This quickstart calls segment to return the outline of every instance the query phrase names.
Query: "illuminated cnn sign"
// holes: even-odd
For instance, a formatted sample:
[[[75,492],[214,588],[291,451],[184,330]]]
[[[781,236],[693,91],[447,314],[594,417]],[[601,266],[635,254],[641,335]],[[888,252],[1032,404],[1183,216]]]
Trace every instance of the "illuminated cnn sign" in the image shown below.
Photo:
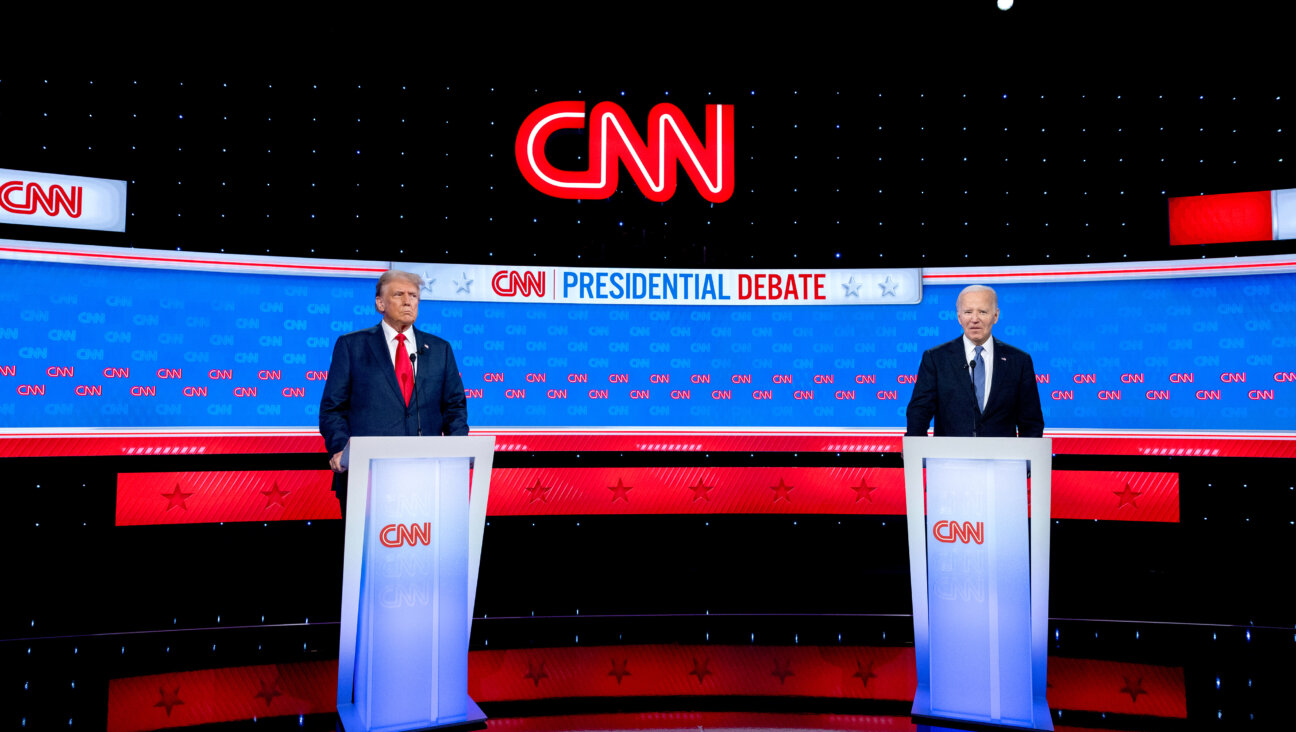
[[[102,230],[124,232],[125,228],[126,181],[69,176],[4,169],[0,169],[0,223]]]
[[[421,524],[390,524],[383,527],[380,532],[379,538],[383,546],[388,547],[414,546],[418,544],[429,545],[431,537],[430,522],[425,522]]]
[[[959,541],[965,544],[972,542],[982,545],[984,538],[984,522],[978,522],[974,525],[970,522],[959,522],[947,520],[943,520],[936,523],[933,527],[933,536],[939,541],[945,543],[951,543]]]
[[[516,136],[515,151],[518,166],[527,181],[539,191],[558,198],[577,199],[601,199],[610,197],[618,187],[619,163],[623,163],[645,197],[660,203],[671,198],[676,189],[677,163],[682,166],[703,198],[716,204],[728,200],[734,192],[733,105],[706,105],[706,145],[702,146],[687,119],[674,104],[658,104],[649,112],[646,145],[623,109],[617,104],[602,101],[593,108],[589,135],[589,168],[580,172],[555,168],[545,156],[545,143],[556,130],[585,128],[585,103],[577,100],[545,104],[526,118]]]
[[[544,297],[546,293],[546,272],[542,271],[537,272],[512,270],[500,270],[495,273],[491,280],[491,287],[495,294],[504,297],[513,297],[519,295],[525,297],[535,296]]]

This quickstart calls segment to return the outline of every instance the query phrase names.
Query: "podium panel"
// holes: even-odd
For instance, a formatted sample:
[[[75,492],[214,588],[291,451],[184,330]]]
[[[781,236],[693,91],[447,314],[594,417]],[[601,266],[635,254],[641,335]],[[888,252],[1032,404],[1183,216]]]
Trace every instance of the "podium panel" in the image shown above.
[[[472,724],[485,719],[467,693],[468,643],[493,449],[493,438],[354,437],[347,452],[349,494],[344,563],[343,602],[339,652],[338,715],[346,732],[390,732]],[[470,467],[474,466],[473,485],[470,497]]]
[[[906,490],[918,679],[913,715],[1021,728],[1052,729],[1046,699],[1048,547],[1051,457],[1049,440],[1006,438],[905,438]],[[1028,476],[1034,472],[1034,495],[1029,494]]]

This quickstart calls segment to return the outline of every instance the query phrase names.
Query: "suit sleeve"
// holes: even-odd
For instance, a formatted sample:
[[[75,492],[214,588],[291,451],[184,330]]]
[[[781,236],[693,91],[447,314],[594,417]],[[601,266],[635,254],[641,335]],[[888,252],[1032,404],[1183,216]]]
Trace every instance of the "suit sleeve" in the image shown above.
[[[936,369],[934,361],[929,352],[923,354],[915,386],[906,411],[907,425],[906,436],[926,436],[937,407],[937,388]]]
[[[1020,437],[1042,437],[1044,426],[1042,411],[1038,388],[1035,377],[1033,362],[1029,354],[1024,354],[1024,366],[1020,377],[1018,399],[1018,413],[1016,418],[1018,433]]]
[[[452,349],[447,342],[446,349],[446,361],[443,368],[442,403],[441,411],[443,416],[442,434],[452,436],[466,436],[469,432],[465,393]]]
[[[339,338],[335,346],[319,409],[319,424],[328,454],[332,455],[345,448],[351,436],[349,422],[352,370],[349,350],[346,346],[345,338]]]

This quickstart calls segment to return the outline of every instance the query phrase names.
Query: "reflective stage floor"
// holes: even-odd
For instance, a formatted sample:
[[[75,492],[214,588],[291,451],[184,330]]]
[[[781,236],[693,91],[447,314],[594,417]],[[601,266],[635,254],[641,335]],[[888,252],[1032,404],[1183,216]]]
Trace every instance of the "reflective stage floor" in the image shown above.
[[[908,716],[915,685],[911,619],[907,616],[809,616],[695,615],[667,617],[614,617],[482,618],[475,621],[469,667],[469,692],[491,718],[490,728],[511,731],[760,729],[899,730],[916,728]],[[224,626],[214,621],[209,627],[174,631],[0,640],[0,727],[7,729],[107,729],[113,732],[201,726],[212,729],[333,729],[338,627],[333,623]],[[1288,728],[1287,696],[1295,688],[1296,630],[1290,628],[1148,624],[1057,619],[1050,624],[1049,701],[1057,729]]]

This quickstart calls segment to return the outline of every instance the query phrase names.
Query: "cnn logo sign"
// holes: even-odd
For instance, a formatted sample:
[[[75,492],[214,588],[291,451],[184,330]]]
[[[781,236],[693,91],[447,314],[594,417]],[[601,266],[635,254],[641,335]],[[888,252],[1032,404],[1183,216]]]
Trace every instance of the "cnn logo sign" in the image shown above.
[[[550,196],[569,199],[605,199],[617,190],[620,164],[624,165],[644,196],[659,203],[671,199],[676,189],[677,166],[681,165],[702,197],[715,204],[729,199],[734,191],[733,105],[706,105],[706,146],[702,145],[689,122],[674,104],[658,104],[649,112],[646,144],[623,109],[613,102],[602,102],[594,106],[590,119],[588,170],[575,171],[558,169],[545,156],[545,143],[555,131],[585,128],[585,102],[567,101],[546,104],[525,118],[515,141],[515,153],[520,172],[533,187]]]
[[[418,544],[429,545],[431,539],[430,522],[425,522],[421,524],[390,524],[383,527],[378,536],[383,546],[392,548],[404,546],[414,546]]]
[[[498,295],[504,297],[512,297],[518,295],[529,297],[533,295],[544,297],[546,293],[546,272],[540,272],[505,270],[499,270],[491,279],[492,290]]]
[[[935,524],[932,531],[934,538],[943,543],[953,543],[957,541],[966,544],[973,542],[977,544],[982,544],[984,539],[984,523],[959,522],[947,520],[942,520]]]
[[[70,218],[79,218],[82,213],[83,186],[70,186],[70,192],[57,184],[50,185],[47,189],[35,182],[26,182],[14,180],[0,184],[0,209],[14,214],[27,215],[34,215],[39,207],[47,216],[58,216],[62,208]]]

